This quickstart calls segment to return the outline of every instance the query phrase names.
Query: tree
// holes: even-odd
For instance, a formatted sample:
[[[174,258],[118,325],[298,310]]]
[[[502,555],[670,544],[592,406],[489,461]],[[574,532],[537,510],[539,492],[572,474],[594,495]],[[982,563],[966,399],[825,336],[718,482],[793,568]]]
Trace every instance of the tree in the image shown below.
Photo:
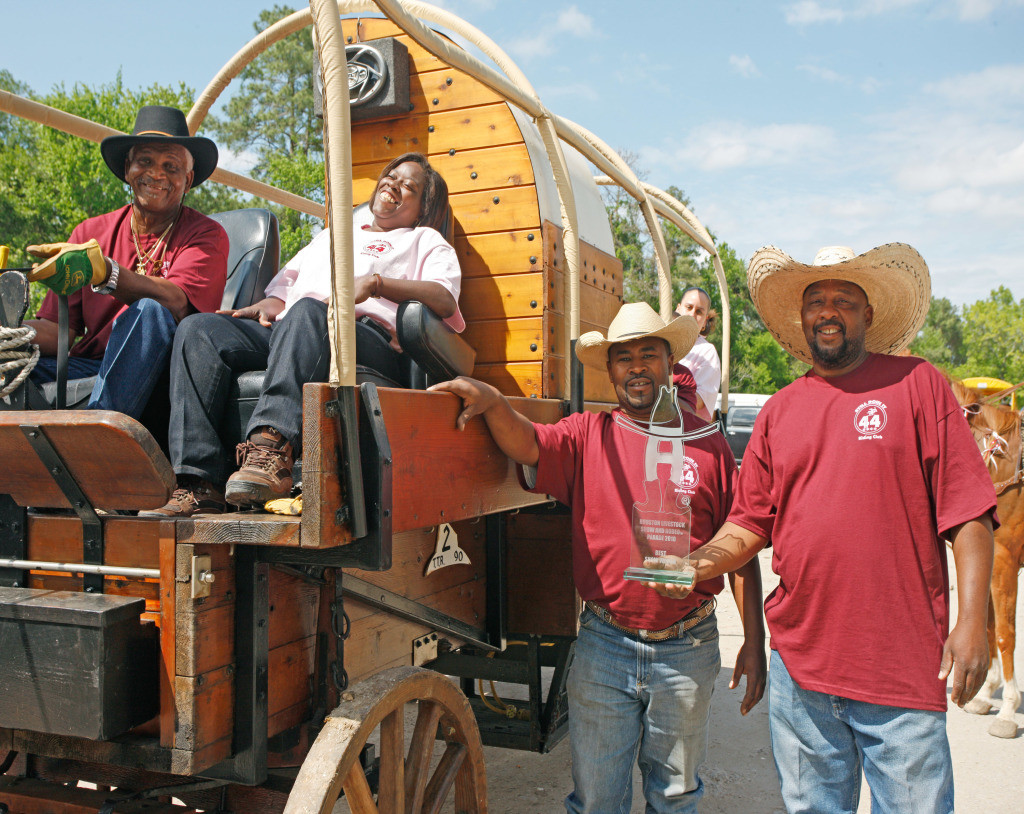
[[[966,350],[966,361],[952,370],[953,374],[962,378],[970,376],[991,376],[1015,383],[1024,380],[1024,300],[1015,301],[1011,291],[1004,285],[992,291],[989,298],[964,307],[963,314],[963,345]]]
[[[956,307],[946,298],[938,298],[933,296],[924,325],[918,335],[910,345],[911,352],[928,360],[937,366],[946,369],[951,369],[964,363],[966,359],[963,332],[963,323]]]
[[[223,116],[211,119],[211,126],[221,143],[237,153],[248,152],[255,156],[256,162],[251,172],[254,178],[320,202],[324,201],[324,164],[321,122],[314,114],[313,73],[314,48],[308,33],[299,33],[275,44],[246,67],[239,76],[239,92],[226,103]],[[322,224],[319,220],[278,205],[267,204],[277,215],[280,225],[282,258],[291,257],[311,239],[314,226]],[[261,12],[253,27],[259,34],[279,20],[293,13],[295,9],[277,5]]]

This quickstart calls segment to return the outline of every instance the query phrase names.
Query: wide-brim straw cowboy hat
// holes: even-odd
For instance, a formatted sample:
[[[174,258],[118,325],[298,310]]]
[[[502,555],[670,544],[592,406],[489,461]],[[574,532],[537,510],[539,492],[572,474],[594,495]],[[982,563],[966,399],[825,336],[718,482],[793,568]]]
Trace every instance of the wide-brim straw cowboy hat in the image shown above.
[[[801,322],[802,295],[811,283],[823,280],[843,280],[855,283],[864,290],[873,309],[873,322],[866,332],[865,343],[866,351],[894,355],[905,349],[915,337],[923,324],[930,306],[931,290],[929,270],[922,256],[910,246],[902,243],[889,243],[856,256],[849,247],[834,246],[821,249],[811,265],[798,262],[774,246],[764,246],[753,255],[748,268],[748,286],[753,303],[765,325],[784,349],[802,361],[812,365],[812,358]]]
[[[132,134],[110,136],[102,140],[100,145],[101,153],[108,167],[117,178],[125,182],[126,159],[130,150],[134,146],[147,143],[178,144],[186,148],[193,157],[193,174],[192,189],[206,181],[216,168],[218,160],[218,148],[212,140],[198,136],[192,136],[189,132],[185,116],[180,110],[170,107],[153,105],[142,107],[137,115]]]
[[[577,358],[586,366],[604,371],[607,367],[609,349],[612,345],[651,336],[661,338],[669,344],[671,354],[677,362],[690,351],[700,331],[695,320],[690,314],[679,317],[666,324],[650,305],[645,302],[623,304],[610,324],[606,336],[597,330],[585,333],[578,338],[575,348]]]

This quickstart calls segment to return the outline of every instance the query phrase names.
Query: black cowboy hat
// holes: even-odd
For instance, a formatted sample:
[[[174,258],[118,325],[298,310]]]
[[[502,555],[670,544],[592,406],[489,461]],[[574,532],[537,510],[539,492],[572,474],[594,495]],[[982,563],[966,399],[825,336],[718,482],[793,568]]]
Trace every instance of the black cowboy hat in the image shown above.
[[[125,181],[126,157],[133,146],[146,143],[177,144],[184,146],[191,154],[194,160],[192,189],[197,187],[210,176],[217,166],[218,152],[216,144],[208,138],[190,135],[185,116],[180,110],[165,106],[152,105],[142,107],[137,116],[132,134],[110,136],[102,140],[100,145],[101,153],[106,163],[115,176],[121,180]]]

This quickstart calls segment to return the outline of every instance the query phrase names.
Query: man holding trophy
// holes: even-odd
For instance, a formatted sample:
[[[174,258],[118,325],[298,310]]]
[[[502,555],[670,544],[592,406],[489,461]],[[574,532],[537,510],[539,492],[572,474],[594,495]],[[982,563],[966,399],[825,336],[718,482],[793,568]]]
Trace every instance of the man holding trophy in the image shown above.
[[[649,811],[695,812],[704,788],[697,771],[706,754],[711,697],[720,665],[715,597],[725,585],[721,576],[696,583],[683,600],[661,595],[647,584],[686,582],[690,552],[711,538],[730,512],[736,468],[729,448],[715,426],[680,410],[671,386],[673,363],[685,355],[699,334],[695,319],[685,315],[666,325],[647,303],[624,304],[606,333],[592,332],[580,336],[575,350],[582,364],[610,376],[619,405],[610,412],[573,414],[552,425],[534,424],[514,410],[494,387],[465,377],[431,387],[461,396],[464,408],[456,423],[461,430],[472,416],[482,415],[499,448],[524,467],[523,480],[529,490],[551,495],[571,508],[574,581],[585,604],[568,684],[574,789],[566,800],[567,812],[629,811],[633,762],[639,762]],[[762,698],[766,672],[760,576],[756,560],[728,574],[744,624],[744,639],[731,680],[734,688],[745,674],[747,681],[741,711],[745,714]]]

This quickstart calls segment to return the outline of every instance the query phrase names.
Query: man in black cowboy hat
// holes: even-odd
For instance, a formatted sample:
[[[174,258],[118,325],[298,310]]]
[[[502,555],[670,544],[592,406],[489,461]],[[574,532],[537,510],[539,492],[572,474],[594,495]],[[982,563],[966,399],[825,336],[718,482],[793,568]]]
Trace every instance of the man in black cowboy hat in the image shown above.
[[[856,256],[847,246],[822,249],[812,264],[798,263],[771,245],[756,252],[747,271],[751,298],[766,327],[786,350],[813,367],[771,398],[758,417],[744,460],[729,522],[693,557],[697,579],[706,579],[748,560],[771,539],[779,585],[764,603],[771,639],[769,687],[772,746],[787,812],[857,812],[862,775],[870,787],[873,811],[951,814],[954,800],[951,756],[945,729],[946,698],[963,707],[982,687],[988,664],[986,626],[993,551],[994,489],[947,379],[923,359],[900,355],[922,326],[930,303],[930,279],[924,259],[908,245],[893,243]],[[958,621],[951,631],[946,541],[951,542],[958,580]],[[685,595],[685,587],[657,587],[668,595]]]
[[[101,141],[101,153],[110,170],[131,188],[132,203],[117,210],[84,221],[73,230],[68,242],[30,246],[27,251],[41,259],[29,276],[49,286],[54,292],[68,294],[70,342],[69,379],[98,376],[88,407],[115,410],[139,418],[169,359],[176,325],[189,313],[215,311],[220,305],[226,277],[228,239],[221,225],[181,203],[188,190],[204,182],[217,166],[218,150],[210,139],[190,135],[183,112],[166,106],[145,106],[139,111],[132,134],[111,136]],[[42,355],[31,376],[38,384],[55,379],[58,335],[57,297],[49,292],[32,325]]]

